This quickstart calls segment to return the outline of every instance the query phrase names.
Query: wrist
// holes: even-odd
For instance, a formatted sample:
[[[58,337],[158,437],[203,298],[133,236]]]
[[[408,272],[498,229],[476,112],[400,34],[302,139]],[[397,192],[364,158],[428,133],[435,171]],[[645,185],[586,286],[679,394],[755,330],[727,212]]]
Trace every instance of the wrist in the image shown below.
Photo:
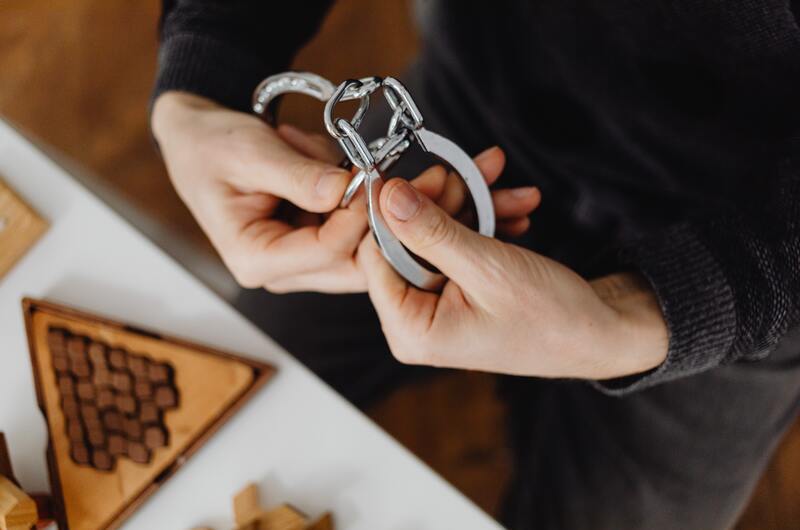
[[[151,117],[151,129],[156,141],[160,144],[185,122],[188,116],[197,111],[210,110],[221,107],[216,103],[209,99],[186,92],[174,91],[168,91],[159,95],[154,102]]]
[[[613,341],[617,350],[614,356],[616,360],[615,376],[631,375],[647,371],[657,367],[666,359],[669,345],[668,330],[655,293],[646,279],[637,273],[616,273],[590,281],[590,284],[599,298],[616,313],[617,318]]]

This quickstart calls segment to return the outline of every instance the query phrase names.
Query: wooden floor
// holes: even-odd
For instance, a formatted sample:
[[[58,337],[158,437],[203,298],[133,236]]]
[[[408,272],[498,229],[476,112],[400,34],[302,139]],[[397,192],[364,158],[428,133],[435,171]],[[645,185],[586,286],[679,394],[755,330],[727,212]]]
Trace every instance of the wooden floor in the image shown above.
[[[155,66],[158,1],[56,0],[14,0],[0,3],[0,113],[30,133],[53,146],[104,179],[140,209],[173,228],[210,253],[204,237],[171,188],[148,134],[146,107]],[[483,508],[494,514],[511,467],[502,432],[504,409],[493,393],[492,377],[465,372],[401,390],[370,412],[376,421]],[[333,79],[400,72],[416,51],[417,43],[404,1],[381,2],[381,10],[371,9],[369,0],[339,0],[319,35],[299,56],[295,66],[319,72]],[[800,527],[800,424],[795,425],[777,452],[737,530],[795,530]],[[290,108],[284,115],[286,120],[313,128],[318,120],[290,101]]]

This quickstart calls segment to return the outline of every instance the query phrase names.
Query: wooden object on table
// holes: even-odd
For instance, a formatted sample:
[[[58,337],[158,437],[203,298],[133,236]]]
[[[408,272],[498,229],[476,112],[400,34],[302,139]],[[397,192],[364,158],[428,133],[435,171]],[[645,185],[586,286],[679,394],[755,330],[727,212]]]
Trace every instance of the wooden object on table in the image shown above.
[[[19,486],[19,484],[15,479],[11,462],[9,449],[3,432],[0,432],[0,475],[4,476]]]
[[[61,530],[93,530],[117,527],[266,382],[275,370],[270,365],[141,329],[48,302],[26,299],[23,304],[38,401],[48,424],[48,464],[58,523]]]
[[[0,179],[0,250],[0,277],[1,279],[38,239],[47,227],[47,223],[29,206],[20,198]]]
[[[235,530],[335,530],[331,513],[326,513],[318,519],[312,522],[300,511],[288,504],[284,504],[270,510],[266,510],[261,507],[258,487],[253,483],[249,484],[234,497],[234,513],[236,526]]]
[[[32,517],[38,517],[36,529],[45,529],[51,521],[51,496],[44,494],[34,494],[26,495],[33,503],[33,510],[27,500],[16,509],[22,508],[23,515],[34,513]],[[10,451],[3,432],[0,432],[0,481],[4,478],[9,481],[22,492],[20,484],[14,475],[10,455]],[[8,520],[3,521],[6,516],[5,509],[20,496],[16,490],[13,494],[14,500],[9,500],[9,494],[10,488],[6,488],[6,492],[1,490],[5,489],[0,485],[0,530],[8,528],[17,528],[16,524],[12,527]],[[19,513],[15,510],[11,518],[13,520]],[[27,530],[30,526],[22,526]]]
[[[35,501],[25,493],[13,482],[7,477],[0,475],[0,530],[30,530],[36,525],[38,518]]]
[[[37,512],[39,518],[36,527],[37,530],[57,530],[56,523],[54,516],[55,511],[53,504],[53,497],[48,493],[43,493],[31,492],[30,495],[36,504]]]

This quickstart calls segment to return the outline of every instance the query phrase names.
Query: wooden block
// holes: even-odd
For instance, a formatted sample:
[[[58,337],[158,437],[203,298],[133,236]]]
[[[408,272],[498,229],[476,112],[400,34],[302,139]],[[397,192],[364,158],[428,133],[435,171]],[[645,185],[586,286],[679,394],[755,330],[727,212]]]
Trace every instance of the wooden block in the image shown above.
[[[299,510],[288,504],[284,504],[268,511],[264,510],[260,504],[260,494],[257,484],[250,483],[235,495],[233,503],[236,526],[235,530],[334,530],[332,515],[328,512],[309,526],[307,517]]]
[[[117,527],[148,497],[267,381],[275,370],[269,365],[174,338],[146,331],[48,302],[25,299],[23,304],[38,401],[48,426],[48,467],[60,530],[96,530]],[[152,394],[137,393],[134,382],[153,386]],[[101,398],[111,390],[113,400]],[[109,376],[95,377],[99,372]]]
[[[323,515],[316,521],[312,523],[307,526],[306,530],[335,530],[332,513],[328,512]]]
[[[263,512],[260,503],[258,486],[254,483],[250,483],[235,496],[233,501],[234,507],[234,514],[236,525],[240,527],[244,526],[258,518]]]
[[[6,477],[0,475],[0,530],[28,530],[35,525],[38,519],[36,505],[33,499],[26,494]]]
[[[36,212],[25,203],[0,179],[0,250],[0,277],[1,279],[38,239],[46,229],[47,224]]]
[[[19,485],[14,476],[10,456],[10,452],[3,432],[0,432],[0,475],[7,477],[18,486]]]
[[[259,530],[305,530],[307,521],[306,517],[297,510],[288,504],[284,504],[263,514],[259,519]]]

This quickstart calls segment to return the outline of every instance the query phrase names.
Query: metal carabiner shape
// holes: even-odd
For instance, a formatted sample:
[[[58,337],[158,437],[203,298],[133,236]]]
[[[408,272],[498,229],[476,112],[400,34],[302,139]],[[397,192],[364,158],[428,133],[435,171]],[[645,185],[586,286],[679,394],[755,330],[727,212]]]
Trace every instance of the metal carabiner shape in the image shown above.
[[[327,104],[338,88],[338,87],[322,76],[308,72],[300,72],[290,71],[270,76],[263,80],[256,88],[253,93],[252,104],[253,111],[264,118],[270,125],[275,125],[275,107],[280,96],[290,93],[298,93],[310,96]],[[368,77],[360,79],[341,94],[338,100],[343,101],[360,99],[361,103],[358,112],[362,114],[367,110],[360,107],[369,104],[364,102],[372,92],[381,86],[382,80],[377,77]]]

